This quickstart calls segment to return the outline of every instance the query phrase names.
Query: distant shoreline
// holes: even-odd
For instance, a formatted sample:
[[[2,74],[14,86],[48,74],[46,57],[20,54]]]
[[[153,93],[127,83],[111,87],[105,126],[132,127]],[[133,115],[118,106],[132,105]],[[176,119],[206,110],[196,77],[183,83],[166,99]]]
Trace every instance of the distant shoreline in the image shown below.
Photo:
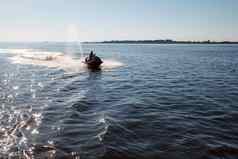
[[[91,44],[238,44],[238,41],[209,41],[211,40],[205,41],[183,41],[165,40],[112,40],[110,41],[86,41],[82,42],[76,41],[67,41],[69,42],[63,41],[20,41],[0,41],[0,44],[4,44],[25,43],[23,44],[32,43],[74,43]]]
[[[182,41],[166,40],[113,40],[109,41],[93,42],[82,42],[85,43],[90,43],[94,44],[92,43],[101,44],[238,44],[238,42],[232,41],[209,41],[211,40],[203,41]]]

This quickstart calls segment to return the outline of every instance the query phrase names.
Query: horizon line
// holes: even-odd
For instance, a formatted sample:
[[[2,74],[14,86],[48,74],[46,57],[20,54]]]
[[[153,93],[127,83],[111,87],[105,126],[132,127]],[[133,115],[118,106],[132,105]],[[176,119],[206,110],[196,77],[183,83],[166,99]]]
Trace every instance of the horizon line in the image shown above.
[[[58,43],[115,43],[124,42],[122,43],[131,42],[160,42],[177,43],[205,43],[203,42],[212,43],[238,43],[238,41],[222,40],[188,40],[182,40],[164,39],[148,39],[140,40],[142,39],[133,40],[129,40],[126,39],[122,40],[95,40],[83,41],[71,40],[73,41],[67,40],[58,40],[60,41],[52,40],[41,40],[23,41],[0,41],[0,43],[55,43],[53,42]]]

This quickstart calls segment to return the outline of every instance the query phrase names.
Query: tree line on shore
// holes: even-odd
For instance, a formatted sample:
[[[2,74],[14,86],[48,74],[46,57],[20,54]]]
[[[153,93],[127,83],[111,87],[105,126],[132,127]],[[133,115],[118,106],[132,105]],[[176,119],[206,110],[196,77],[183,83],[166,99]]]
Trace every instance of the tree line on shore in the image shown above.
[[[211,40],[203,41],[178,41],[167,39],[165,40],[113,40],[109,41],[95,42],[84,42],[87,43],[113,43],[124,44],[122,43],[127,44],[238,44],[238,42],[232,41],[209,41]]]

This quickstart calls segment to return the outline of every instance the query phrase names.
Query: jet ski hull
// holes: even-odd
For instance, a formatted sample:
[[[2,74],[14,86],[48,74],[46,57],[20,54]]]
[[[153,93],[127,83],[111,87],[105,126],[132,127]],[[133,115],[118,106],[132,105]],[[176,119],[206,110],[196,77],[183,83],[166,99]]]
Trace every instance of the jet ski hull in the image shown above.
[[[86,58],[84,63],[86,64],[88,68],[92,69],[96,69],[100,68],[100,65],[104,62],[97,56],[96,56],[90,60],[87,59],[89,58]]]

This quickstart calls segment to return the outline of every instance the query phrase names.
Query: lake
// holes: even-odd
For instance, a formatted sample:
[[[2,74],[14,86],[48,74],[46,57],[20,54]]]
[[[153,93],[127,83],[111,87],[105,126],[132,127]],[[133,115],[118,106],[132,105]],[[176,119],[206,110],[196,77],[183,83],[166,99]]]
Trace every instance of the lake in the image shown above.
[[[197,44],[159,45],[99,44],[59,43],[0,43],[0,158],[29,157],[41,158],[126,159],[139,158],[156,159],[191,159],[237,158],[238,152],[238,45],[201,45]],[[101,70],[88,70],[81,61],[92,49],[104,61]],[[46,59],[52,56],[52,60]]]

